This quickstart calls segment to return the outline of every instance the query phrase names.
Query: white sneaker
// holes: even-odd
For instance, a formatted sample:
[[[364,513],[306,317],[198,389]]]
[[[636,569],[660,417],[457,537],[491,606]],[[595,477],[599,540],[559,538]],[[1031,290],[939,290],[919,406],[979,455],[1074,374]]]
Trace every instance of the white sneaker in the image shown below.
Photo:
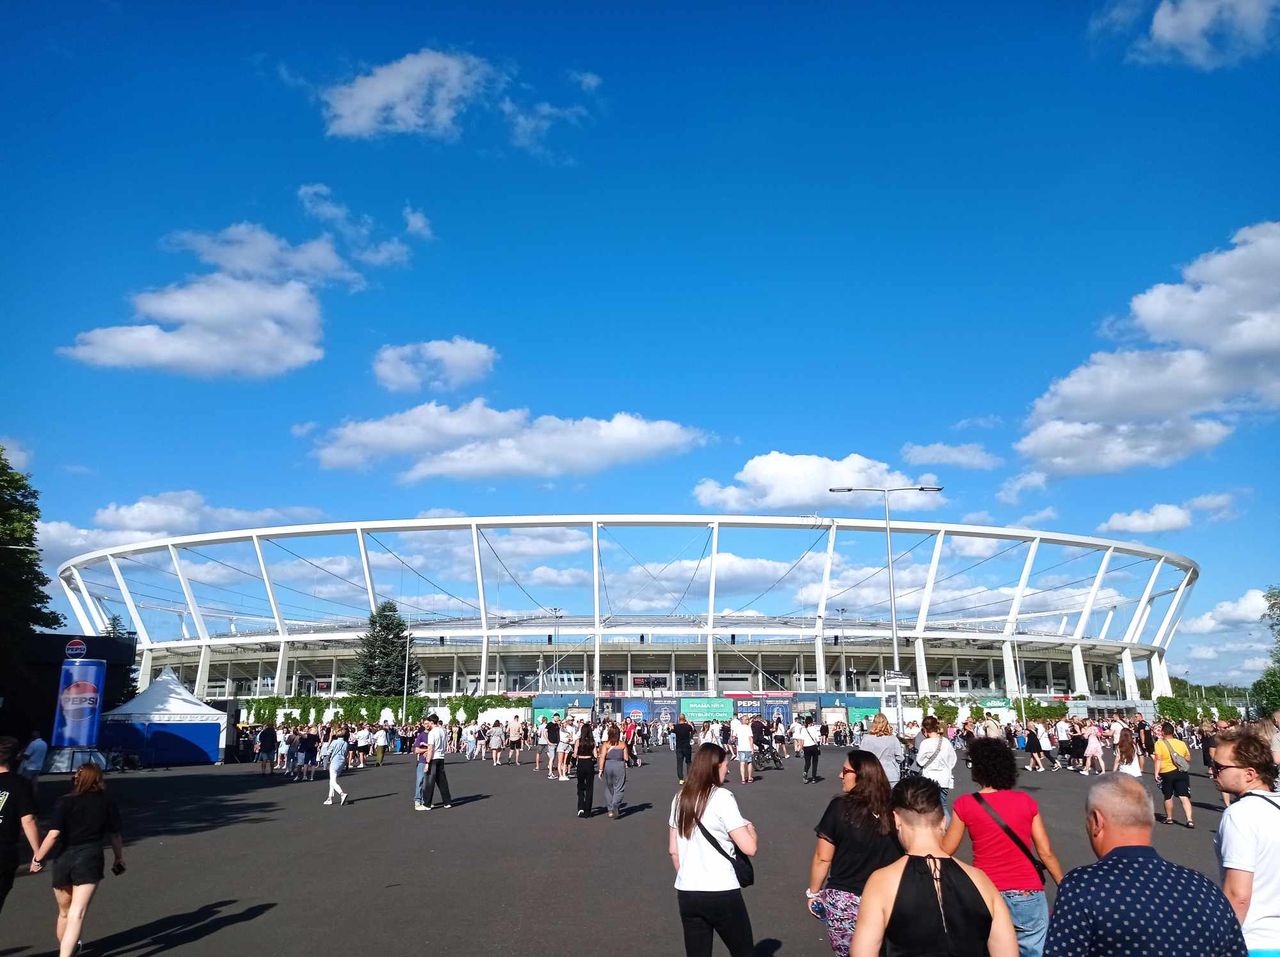
[[[414,811],[421,811],[427,809],[425,805],[420,802],[415,802],[414,807]]]
[[[1035,769],[1031,766],[1033,765],[1027,764],[1029,765],[1024,766],[1024,770],[1029,771],[1031,771]]]
[[[324,805],[329,806],[333,804],[333,802],[331,798],[327,799],[323,802]]]

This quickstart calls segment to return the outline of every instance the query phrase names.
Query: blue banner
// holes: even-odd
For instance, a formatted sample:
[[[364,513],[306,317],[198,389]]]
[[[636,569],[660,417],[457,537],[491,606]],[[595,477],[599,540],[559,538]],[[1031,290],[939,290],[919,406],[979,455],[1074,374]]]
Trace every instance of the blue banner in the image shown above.
[[[595,701],[594,695],[587,693],[557,693],[555,694],[538,694],[533,697],[533,708],[557,712],[564,718],[568,708],[592,708]]]
[[[650,699],[636,698],[624,699],[622,710],[623,718],[630,718],[634,721],[648,721],[651,715],[650,707],[651,703]]]
[[[771,728],[775,726],[777,719],[781,719],[784,728],[789,733],[789,729],[792,719],[792,707],[790,701],[783,699],[767,699],[763,701],[762,715],[765,721],[769,724]]]
[[[97,746],[99,722],[103,698],[107,664],[105,660],[93,659],[68,660],[62,665],[51,745],[55,748],[93,748]]]
[[[836,708],[840,707],[852,709],[872,709],[878,712],[881,708],[881,699],[879,695],[872,696],[853,694],[831,693],[818,694],[820,707],[825,708],[829,707]]]
[[[652,719],[661,723],[674,725],[678,720],[680,712],[680,701],[676,698],[654,698],[649,700]]]

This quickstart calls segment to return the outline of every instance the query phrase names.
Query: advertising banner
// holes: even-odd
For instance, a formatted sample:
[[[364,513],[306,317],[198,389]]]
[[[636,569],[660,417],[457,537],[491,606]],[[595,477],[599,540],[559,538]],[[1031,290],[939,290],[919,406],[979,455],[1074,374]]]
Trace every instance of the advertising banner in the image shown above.
[[[789,728],[792,718],[792,708],[790,700],[772,699],[764,699],[762,714],[765,721],[772,727],[776,725],[777,720],[781,719],[784,728]]]
[[[675,724],[681,712],[681,704],[678,698],[654,698],[650,700],[652,719],[665,724]]]
[[[52,748],[96,748],[107,664],[105,660],[95,659],[67,660],[63,662],[51,741]]]
[[[737,715],[748,715],[763,714],[763,703],[761,699],[756,697],[740,697],[736,696],[731,699],[734,707],[734,713]]]
[[[691,723],[696,724],[706,721],[721,721],[731,719],[734,714],[732,699],[724,698],[686,698],[681,700],[681,709]]]
[[[624,700],[622,712],[623,718],[630,718],[634,721],[648,721],[651,715],[651,699],[629,698]]]
[[[792,702],[792,707],[794,715],[802,717],[807,716],[811,716],[817,719],[819,715],[819,702],[816,696],[805,698],[795,698]]]
[[[580,693],[576,694],[568,693],[549,693],[547,694],[538,694],[533,697],[533,707],[536,713],[541,709],[546,709],[552,712],[559,712],[563,717],[569,707],[590,709],[594,703],[594,695],[587,693]]]
[[[847,724],[849,720],[849,713],[848,708],[827,706],[821,709],[821,719],[820,723],[827,725],[829,729],[834,729],[835,725],[842,722]]]
[[[589,723],[592,719],[592,712],[590,708],[579,708],[571,707],[567,709],[567,717],[571,718],[576,721],[587,720]]]

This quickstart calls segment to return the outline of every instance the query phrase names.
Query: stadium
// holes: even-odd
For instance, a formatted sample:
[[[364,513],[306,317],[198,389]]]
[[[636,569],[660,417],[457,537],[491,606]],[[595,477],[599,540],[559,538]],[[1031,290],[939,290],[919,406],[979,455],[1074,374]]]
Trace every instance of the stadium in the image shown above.
[[[168,665],[197,696],[209,700],[275,695],[341,696],[371,610],[393,600],[408,624],[422,678],[417,694],[562,692],[703,695],[824,692],[877,695],[1085,697],[1099,706],[1140,702],[1140,678],[1149,678],[1152,697],[1170,693],[1166,656],[1200,569],[1188,557],[1127,542],[1011,527],[816,516],[594,514],[480,517],[428,512],[413,519],[275,526],[172,537],[87,552],[60,565],[56,576],[84,633],[101,634],[115,615],[136,634],[141,687]]]

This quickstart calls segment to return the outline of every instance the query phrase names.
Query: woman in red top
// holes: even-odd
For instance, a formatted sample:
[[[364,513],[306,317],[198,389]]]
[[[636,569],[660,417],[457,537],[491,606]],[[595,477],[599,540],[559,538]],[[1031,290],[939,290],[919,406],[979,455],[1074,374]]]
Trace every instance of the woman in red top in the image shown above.
[[[1062,868],[1054,853],[1035,800],[1028,793],[1016,790],[1017,764],[1014,753],[1000,739],[976,738],[969,752],[973,780],[980,786],[977,795],[963,795],[954,802],[951,824],[941,843],[944,851],[953,855],[968,830],[973,846],[973,864],[990,878],[1008,905],[1018,937],[1020,957],[1041,957],[1047,934],[1049,916],[1043,881],[1033,861],[1006,832],[996,817],[1015,834],[1029,853],[1032,848],[1056,883],[1062,880]]]

